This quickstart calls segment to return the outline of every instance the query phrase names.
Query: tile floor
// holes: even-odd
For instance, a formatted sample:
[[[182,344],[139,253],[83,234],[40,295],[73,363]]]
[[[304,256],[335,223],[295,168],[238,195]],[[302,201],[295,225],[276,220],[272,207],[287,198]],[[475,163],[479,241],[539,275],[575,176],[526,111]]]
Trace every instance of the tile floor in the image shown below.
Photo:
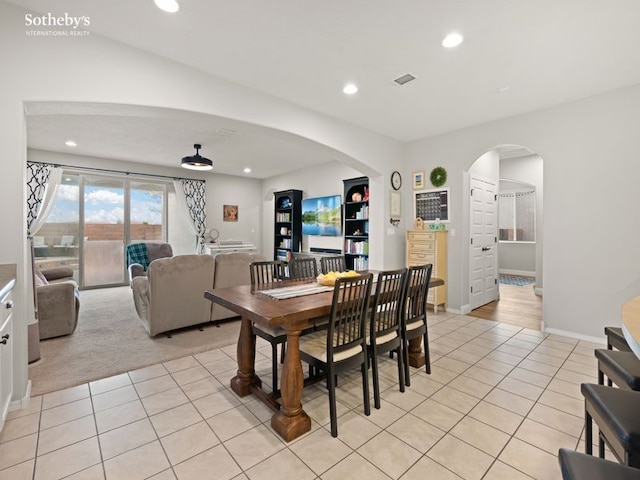
[[[227,387],[235,372],[235,346],[214,350],[33,398],[28,409],[11,412],[0,436],[0,480],[45,479],[121,480],[260,479],[286,478],[307,479],[463,479],[508,480],[531,479],[549,480],[561,478],[556,456],[559,447],[583,450],[583,403],[579,388],[580,382],[596,382],[596,363],[592,352],[598,345],[466,316],[441,313],[430,316],[432,375],[414,368],[411,387],[404,393],[397,392],[395,362],[382,355],[383,407],[367,417],[362,413],[359,372],[341,377],[338,391],[339,438],[330,437],[327,394],[320,385],[305,389],[303,404],[312,421],[312,431],[290,443],[283,442],[270,427],[271,412],[253,397],[239,398]],[[264,381],[270,378],[270,347],[259,342],[256,367]]]

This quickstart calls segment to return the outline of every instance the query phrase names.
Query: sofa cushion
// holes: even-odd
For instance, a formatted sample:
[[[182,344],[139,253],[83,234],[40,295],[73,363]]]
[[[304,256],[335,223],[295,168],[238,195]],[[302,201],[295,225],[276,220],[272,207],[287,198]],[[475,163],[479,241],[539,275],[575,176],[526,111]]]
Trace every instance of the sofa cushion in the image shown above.
[[[35,285],[36,287],[40,287],[46,285],[49,283],[44,275],[40,270],[36,269],[34,271],[34,275]]]

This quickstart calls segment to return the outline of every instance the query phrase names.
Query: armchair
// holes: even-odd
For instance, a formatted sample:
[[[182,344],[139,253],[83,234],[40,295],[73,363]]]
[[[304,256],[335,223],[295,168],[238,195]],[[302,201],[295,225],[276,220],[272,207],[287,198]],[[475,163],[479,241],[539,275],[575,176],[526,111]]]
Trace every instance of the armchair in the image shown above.
[[[80,302],[77,284],[73,279],[73,270],[68,267],[57,267],[34,271],[35,279],[35,293],[38,316],[39,332],[39,339],[41,340],[70,334],[74,332],[77,326]]]
[[[171,245],[167,243],[147,242],[140,242],[127,245],[126,250],[127,265],[129,272],[130,283],[134,277],[141,276],[146,276],[149,265],[152,261],[161,258],[172,257],[173,253]]]

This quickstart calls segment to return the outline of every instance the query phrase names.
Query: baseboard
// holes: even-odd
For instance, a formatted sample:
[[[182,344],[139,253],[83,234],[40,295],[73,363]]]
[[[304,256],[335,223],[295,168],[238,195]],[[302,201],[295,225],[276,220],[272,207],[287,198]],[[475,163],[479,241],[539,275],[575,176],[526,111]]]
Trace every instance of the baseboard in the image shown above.
[[[551,328],[546,328],[543,320],[542,325],[542,330],[543,332],[567,337],[599,344],[606,346],[606,339],[603,337],[595,337],[581,334],[574,332]]]
[[[537,286],[534,290],[535,295],[539,296],[543,296],[543,288],[539,288]]]
[[[500,269],[498,270],[499,274],[512,275],[530,277],[534,277],[535,279],[535,271],[514,270],[510,269]]]
[[[14,400],[10,403],[9,407],[9,411],[12,411],[26,408],[29,406],[31,394],[31,390],[32,384],[30,379],[27,384],[27,388],[24,396],[20,399]]]
[[[469,304],[464,304],[466,305],[462,305],[458,312],[458,310],[449,310],[448,308],[448,311],[450,311],[464,315],[472,311]]]

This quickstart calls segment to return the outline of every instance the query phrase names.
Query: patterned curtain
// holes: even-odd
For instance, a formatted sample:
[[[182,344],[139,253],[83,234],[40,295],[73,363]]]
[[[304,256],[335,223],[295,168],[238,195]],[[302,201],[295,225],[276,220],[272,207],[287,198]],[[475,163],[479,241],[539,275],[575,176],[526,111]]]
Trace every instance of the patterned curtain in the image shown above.
[[[55,165],[40,163],[27,162],[27,205],[28,209],[27,214],[27,234],[31,236],[37,232],[43,225],[55,199],[62,176],[62,168]]]
[[[174,185],[179,203],[183,205],[183,208],[187,211],[192,229],[197,238],[196,245],[196,252],[200,254],[204,253],[205,245],[206,219],[206,213],[205,209],[206,205],[205,196],[205,181],[201,180],[184,179],[174,180]]]

